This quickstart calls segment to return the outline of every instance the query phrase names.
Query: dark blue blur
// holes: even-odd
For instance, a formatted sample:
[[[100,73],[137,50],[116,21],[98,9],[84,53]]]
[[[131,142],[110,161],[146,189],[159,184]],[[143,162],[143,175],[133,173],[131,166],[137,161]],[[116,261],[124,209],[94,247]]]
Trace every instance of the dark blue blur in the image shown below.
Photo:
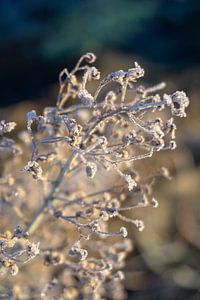
[[[98,54],[108,51],[116,51],[133,55],[139,55],[151,63],[159,63],[168,72],[179,73],[200,65],[200,0],[194,0],[77,0],[0,0],[0,58],[1,106],[3,106],[30,98],[34,99],[45,94],[48,86],[56,82],[58,73],[64,65],[72,65],[77,57],[85,51],[92,51]]]

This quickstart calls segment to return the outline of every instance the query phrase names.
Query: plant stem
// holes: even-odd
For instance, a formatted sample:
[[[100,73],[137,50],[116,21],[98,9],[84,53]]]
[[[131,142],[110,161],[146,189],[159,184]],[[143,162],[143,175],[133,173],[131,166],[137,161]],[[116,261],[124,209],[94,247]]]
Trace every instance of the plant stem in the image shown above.
[[[44,198],[44,202],[41,208],[40,208],[31,222],[27,227],[26,230],[27,232],[28,230],[29,234],[33,234],[37,228],[38,228],[41,223],[48,208],[50,202],[52,202],[54,198],[56,192],[62,182],[63,179],[65,174],[68,172],[72,163],[77,156],[77,152],[75,151],[71,153],[71,154],[64,164],[62,166],[58,175],[56,179],[52,184],[52,187],[49,193],[45,199]]]

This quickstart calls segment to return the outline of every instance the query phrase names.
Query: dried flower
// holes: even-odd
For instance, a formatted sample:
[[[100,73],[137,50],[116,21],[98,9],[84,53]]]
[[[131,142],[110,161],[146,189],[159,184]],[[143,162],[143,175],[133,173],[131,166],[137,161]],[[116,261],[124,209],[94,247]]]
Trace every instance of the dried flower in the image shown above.
[[[169,172],[164,167],[149,176],[143,176],[137,171],[135,161],[139,162],[152,157],[156,152],[176,149],[175,136],[175,117],[185,117],[189,101],[185,93],[181,91],[161,96],[156,93],[166,86],[162,83],[148,88],[136,83],[144,74],[144,69],[137,63],[126,71],[120,70],[111,73],[101,79],[94,93],[86,86],[90,80],[100,80],[100,72],[92,65],[97,57],[92,53],[87,53],[80,58],[72,71],[65,68],[59,74],[59,91],[56,107],[45,107],[43,114],[39,115],[33,110],[27,113],[27,130],[19,135],[23,146],[25,157],[33,150],[22,170],[29,173],[33,177],[15,173],[19,165],[11,156],[12,170],[1,172],[6,175],[0,179],[0,194],[2,203],[10,207],[22,225],[27,225],[27,227],[16,226],[13,232],[8,230],[0,235],[0,264],[4,274],[16,275],[19,270],[19,264],[25,264],[36,257],[52,267],[49,275],[52,279],[40,290],[35,284],[22,288],[26,293],[22,295],[12,286],[12,292],[16,299],[34,299],[40,295],[46,299],[124,299],[124,288],[121,282],[125,275],[119,270],[124,268],[126,256],[132,249],[131,241],[127,238],[128,232],[124,226],[115,231],[110,229],[110,219],[114,222],[118,219],[124,223],[130,223],[140,231],[144,230],[144,221],[127,217],[126,212],[137,208],[158,207],[158,201],[153,197],[152,186],[157,176],[163,176],[170,179]],[[0,123],[0,152],[8,151],[15,155],[20,153],[19,147],[15,145],[14,141],[3,136],[15,128],[16,124],[12,122],[6,123],[3,119]],[[166,108],[170,116],[159,113]],[[38,209],[33,215],[31,211],[40,203]],[[120,88],[112,91],[113,82]],[[133,92],[133,97],[127,97],[127,91]],[[29,240],[35,234],[35,243]],[[33,178],[42,182],[33,183]],[[91,180],[85,179],[84,172]],[[77,99],[73,104],[71,99]],[[54,270],[59,265],[59,271]]]

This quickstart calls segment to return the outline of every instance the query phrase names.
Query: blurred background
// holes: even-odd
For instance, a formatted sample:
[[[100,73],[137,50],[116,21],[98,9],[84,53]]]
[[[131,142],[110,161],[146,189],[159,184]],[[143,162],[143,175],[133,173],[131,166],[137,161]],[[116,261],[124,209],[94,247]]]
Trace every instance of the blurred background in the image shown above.
[[[142,300],[155,299],[190,299],[195,300],[200,299],[200,183],[200,105],[199,101],[200,89],[200,0],[58,0],[0,0],[0,79],[1,85],[0,96],[0,119],[18,122],[19,128],[24,125],[25,114],[28,110],[35,109],[40,112],[46,105],[54,105],[58,89],[58,74],[65,67],[72,68],[79,56],[86,52],[95,52],[98,57],[97,66],[103,74],[120,69],[125,69],[132,66],[134,61],[138,61],[147,71],[143,82],[149,85],[164,81],[168,84],[164,92],[170,93],[176,90],[184,90],[188,95],[191,101],[187,118],[178,122],[177,150],[172,153],[157,155],[156,165],[161,165],[169,166],[173,176],[173,181],[160,180],[155,188],[155,194],[160,203],[159,209],[139,212],[146,225],[144,232],[138,234],[129,230],[129,234],[133,239],[134,249],[128,260],[125,284],[130,299]]]

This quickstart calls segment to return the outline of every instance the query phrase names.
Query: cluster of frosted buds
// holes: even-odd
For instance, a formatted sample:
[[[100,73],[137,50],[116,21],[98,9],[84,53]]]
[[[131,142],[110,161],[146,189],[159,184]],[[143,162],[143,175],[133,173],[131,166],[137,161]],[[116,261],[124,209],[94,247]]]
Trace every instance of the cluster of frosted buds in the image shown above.
[[[39,243],[33,243],[28,240],[29,236],[27,232],[23,230],[20,226],[17,226],[12,234],[9,230],[5,232],[6,233],[0,234],[0,264],[2,271],[7,272],[7,271],[13,276],[17,274],[18,272],[18,265],[27,263],[38,255],[40,251],[39,248]]]
[[[172,150],[176,148],[175,137],[176,127],[174,117],[185,117],[189,101],[184,92],[178,91],[170,95],[159,96],[156,92],[164,87],[163,83],[147,89],[136,82],[145,74],[143,69],[136,61],[131,69],[115,71],[100,79],[100,73],[92,64],[97,59],[93,53],[86,53],[79,60],[71,72],[65,68],[60,74],[59,79],[60,87],[56,107],[45,107],[43,115],[38,116],[35,111],[27,112],[27,133],[25,145],[28,152],[32,146],[32,154],[25,166],[22,170],[31,174],[34,179],[43,179],[41,186],[43,202],[27,228],[30,234],[37,233],[37,228],[45,225],[44,219],[50,212],[52,219],[57,218],[56,222],[58,227],[64,222],[73,225],[78,236],[75,242],[73,234],[69,239],[72,246],[68,253],[69,261],[56,251],[54,245],[42,253],[45,265],[60,265],[69,270],[74,278],[78,277],[79,287],[75,286],[74,299],[94,299],[94,294],[100,298],[116,299],[116,294],[103,294],[102,290],[108,290],[114,286],[114,282],[123,278],[122,274],[116,271],[124,267],[126,255],[131,251],[130,242],[127,238],[127,230],[117,223],[119,228],[116,232],[110,231],[109,218],[118,219],[122,222],[129,223],[141,232],[144,228],[144,221],[132,218],[131,212],[136,208],[147,207],[158,207],[158,202],[152,195],[152,187],[157,176],[162,175],[169,179],[169,173],[163,168],[152,175],[140,175],[135,169],[135,162],[152,157],[155,153],[168,149]],[[16,273],[16,260],[20,254],[27,254],[27,260],[34,258],[39,252],[39,245],[25,242],[23,251],[14,249],[16,239],[24,240],[18,228],[13,235],[2,236],[2,265],[12,269]],[[10,146],[14,149],[11,140],[5,139],[1,135],[10,131],[15,127],[14,123],[6,123],[2,121],[0,125],[0,150]],[[66,291],[61,287],[63,294],[55,297],[64,299],[64,293],[69,296],[72,291],[72,286],[66,286]],[[97,86],[94,92],[90,91],[88,82],[100,80]],[[46,288],[59,286],[58,280],[53,282]],[[124,242],[112,242],[122,237]],[[83,287],[86,283],[89,291],[85,292]],[[164,108],[170,117],[163,113]],[[14,250],[8,253],[7,248]],[[44,298],[47,292],[44,288]],[[90,257],[93,252],[95,258]],[[87,250],[83,249],[85,243]],[[72,98],[74,102],[70,106]],[[48,232],[50,226],[46,226]]]

